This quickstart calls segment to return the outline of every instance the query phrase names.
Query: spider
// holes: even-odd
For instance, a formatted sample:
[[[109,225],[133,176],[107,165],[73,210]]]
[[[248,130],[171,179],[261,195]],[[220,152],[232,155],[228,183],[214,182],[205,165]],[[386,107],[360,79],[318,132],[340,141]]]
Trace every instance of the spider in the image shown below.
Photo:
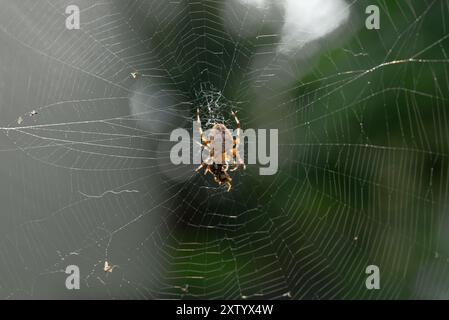
[[[201,169],[205,168],[204,176],[210,173],[214,176],[214,181],[219,185],[226,184],[228,193],[232,188],[232,179],[228,173],[231,162],[234,167],[229,171],[234,172],[242,166],[246,170],[246,165],[239,155],[238,150],[240,143],[240,123],[234,111],[231,113],[236,123],[236,137],[234,137],[229,129],[223,124],[219,123],[215,123],[212,128],[211,133],[206,137],[201,127],[200,112],[197,108],[197,122],[202,143],[201,146],[209,152],[208,158],[202,162],[200,166],[196,170],[198,173]],[[214,144],[216,140],[222,142],[222,147],[217,150],[221,150],[220,154],[215,154],[217,148]],[[225,141],[234,141],[231,148],[225,146]],[[219,134],[222,137],[214,137]]]

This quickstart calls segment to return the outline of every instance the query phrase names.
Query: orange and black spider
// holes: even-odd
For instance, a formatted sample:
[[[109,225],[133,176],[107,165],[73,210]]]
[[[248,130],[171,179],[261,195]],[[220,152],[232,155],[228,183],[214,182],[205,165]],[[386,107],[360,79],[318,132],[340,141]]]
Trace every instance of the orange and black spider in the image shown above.
[[[197,109],[197,122],[201,138],[202,148],[207,150],[209,153],[208,158],[202,162],[200,166],[196,169],[196,173],[205,167],[204,175],[211,173],[214,177],[215,182],[220,185],[225,184],[228,188],[228,193],[232,187],[232,179],[228,173],[228,170],[231,164],[234,167],[229,171],[233,172],[242,167],[246,170],[246,165],[239,155],[238,151],[240,143],[241,130],[239,120],[234,112],[231,113],[236,122],[236,136],[234,137],[229,129],[224,124],[216,123],[214,124],[207,138],[202,129],[199,109]],[[214,145],[218,141],[223,144],[218,148]],[[232,146],[226,144],[225,141],[233,141]],[[218,154],[214,154],[216,150],[222,150]]]

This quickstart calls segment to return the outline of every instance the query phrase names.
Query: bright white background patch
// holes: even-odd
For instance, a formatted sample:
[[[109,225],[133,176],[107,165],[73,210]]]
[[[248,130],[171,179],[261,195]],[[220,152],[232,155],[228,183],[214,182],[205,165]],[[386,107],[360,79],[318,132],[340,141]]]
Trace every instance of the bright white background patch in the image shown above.
[[[349,17],[350,11],[347,3],[343,0],[336,0],[332,1],[324,0],[285,0],[285,22],[282,33],[282,44],[279,49],[283,52],[287,52],[297,47],[301,47],[310,42],[323,37],[339,28]]]
[[[234,23],[229,23],[228,27],[234,31],[246,36],[250,33],[259,29],[262,20],[271,20],[275,14],[275,10],[280,9],[283,13],[284,17],[282,22],[281,43],[278,48],[281,52],[286,54],[293,50],[303,47],[306,44],[321,38],[335,31],[345,23],[350,18],[350,5],[344,0],[283,0],[279,1],[265,0],[234,0],[246,7],[247,11],[233,12],[234,16],[240,14],[241,25],[236,27]]]
[[[253,5],[254,6],[258,8],[262,8],[267,5],[266,4],[267,1],[265,0],[238,0],[241,2],[245,4]]]

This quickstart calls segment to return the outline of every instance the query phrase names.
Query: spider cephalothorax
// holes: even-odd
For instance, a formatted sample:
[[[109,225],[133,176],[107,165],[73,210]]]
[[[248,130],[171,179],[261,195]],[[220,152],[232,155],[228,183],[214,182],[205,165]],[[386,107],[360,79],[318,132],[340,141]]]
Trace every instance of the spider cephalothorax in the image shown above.
[[[237,123],[236,136],[234,137],[229,129],[223,124],[215,123],[210,131],[210,134],[206,137],[201,127],[201,123],[199,111],[197,109],[197,124],[200,132],[202,147],[208,151],[208,155],[207,159],[203,161],[196,171],[199,172],[202,168],[206,168],[204,174],[211,173],[214,177],[215,182],[220,185],[225,184],[228,188],[228,193],[232,187],[232,179],[228,173],[228,170],[231,164],[232,166],[231,172],[236,171],[241,166],[245,169],[246,167],[238,152],[238,150],[240,143],[240,123],[234,112],[231,113]],[[227,144],[226,141],[232,141],[232,144]]]

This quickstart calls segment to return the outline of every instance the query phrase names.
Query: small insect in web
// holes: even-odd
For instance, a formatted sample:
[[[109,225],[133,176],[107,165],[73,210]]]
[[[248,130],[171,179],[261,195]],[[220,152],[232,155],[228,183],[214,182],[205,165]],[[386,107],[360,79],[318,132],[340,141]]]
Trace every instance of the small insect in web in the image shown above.
[[[38,116],[38,112],[36,110],[32,110],[34,111],[31,111],[29,115],[32,117],[36,116],[37,114]]]
[[[231,163],[233,167],[230,171],[233,172],[242,167],[246,170],[246,165],[239,155],[238,151],[240,144],[241,127],[238,118],[234,112],[231,113],[236,123],[236,136],[234,137],[229,129],[223,123],[215,123],[212,128],[211,133],[206,137],[202,129],[199,109],[197,109],[197,123],[201,139],[202,147],[209,152],[208,158],[202,162],[200,166],[196,170],[198,173],[201,169],[205,169],[204,176],[208,173],[212,174],[215,182],[219,185],[226,185],[228,193],[232,188],[232,179],[228,172]],[[223,145],[219,154],[215,154],[216,147],[213,145],[217,141],[221,141]],[[231,147],[226,147],[225,141],[234,141]]]
[[[136,70],[135,72],[133,72],[129,75],[134,79],[138,79],[136,78],[140,75],[139,74]]]
[[[109,265],[108,261],[105,261],[103,270],[104,270],[105,273],[112,273],[113,270],[115,266],[113,266]]]

